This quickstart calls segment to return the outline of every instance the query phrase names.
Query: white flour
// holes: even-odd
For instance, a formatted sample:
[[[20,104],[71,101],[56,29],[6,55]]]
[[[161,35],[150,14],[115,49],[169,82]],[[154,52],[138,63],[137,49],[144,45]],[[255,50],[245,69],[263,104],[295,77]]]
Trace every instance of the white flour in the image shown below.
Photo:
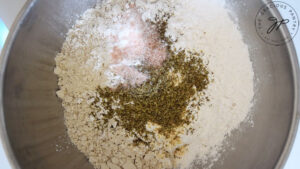
[[[202,162],[208,159],[208,157],[216,157],[224,139],[229,136],[232,130],[238,128],[240,124],[247,116],[252,105],[251,102],[254,94],[253,89],[253,75],[252,63],[250,62],[248,49],[247,45],[243,42],[242,37],[237,27],[230,18],[226,10],[217,0],[213,1],[191,0],[182,0],[180,7],[175,10],[174,15],[169,21],[169,27],[166,35],[178,40],[173,47],[177,49],[188,49],[194,51],[203,50],[206,58],[209,62],[208,66],[209,70],[213,72],[213,83],[210,84],[206,93],[209,95],[210,101],[200,107],[200,111],[194,113],[198,114],[198,118],[194,125],[197,129],[193,136],[183,137],[185,142],[189,144],[189,149],[199,151],[189,151],[184,157],[182,161],[185,166],[189,164],[196,154]]]
[[[156,16],[164,21],[166,13],[173,14],[168,21],[166,36],[174,41],[173,50],[184,49],[190,51],[204,53],[203,60],[208,63],[208,70],[213,73],[210,77],[211,81],[205,93],[209,100],[200,106],[200,110],[190,108],[196,116],[196,120],[191,125],[195,130],[193,135],[181,135],[182,144],[188,144],[188,150],[177,163],[183,168],[188,167],[195,158],[199,159],[202,164],[214,164],[209,159],[217,160],[225,138],[245,120],[252,106],[253,90],[253,72],[247,45],[243,42],[242,37],[237,27],[230,18],[222,0],[213,0],[209,1],[201,0],[136,0],[135,4],[142,16],[143,21],[155,21]],[[106,129],[103,134],[94,129],[94,119],[89,116],[91,102],[90,97],[96,94],[95,89],[98,85],[107,86],[115,86],[120,83],[125,83],[126,79],[117,75],[107,68],[110,64],[110,54],[114,45],[107,45],[107,38],[118,31],[111,28],[113,24],[117,26],[119,19],[117,15],[133,4],[120,0],[107,0],[104,4],[106,8],[98,6],[85,12],[83,16],[69,32],[61,53],[56,58],[57,65],[55,72],[59,77],[60,90],[56,93],[62,98],[65,111],[65,117],[69,135],[73,143],[87,156],[96,168],[166,168],[171,168],[170,160],[162,156],[163,150],[159,149],[152,152],[143,147],[131,147],[132,138],[128,138],[123,128]],[[194,102],[198,102],[203,96],[199,94]],[[142,64],[137,60],[126,64]],[[127,38],[118,46],[127,45]]]

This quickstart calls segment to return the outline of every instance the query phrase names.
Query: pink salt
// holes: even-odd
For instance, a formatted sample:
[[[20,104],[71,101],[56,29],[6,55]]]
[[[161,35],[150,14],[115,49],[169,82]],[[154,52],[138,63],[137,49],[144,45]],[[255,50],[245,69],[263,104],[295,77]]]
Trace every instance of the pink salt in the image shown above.
[[[116,74],[122,77],[126,82],[123,86],[134,86],[139,85],[143,83],[149,78],[148,75],[139,71],[135,68],[136,64],[141,64],[147,66],[157,67],[161,66],[167,55],[165,46],[161,43],[159,39],[159,35],[156,31],[154,27],[143,21],[140,14],[136,10],[132,8],[127,11],[121,17],[117,26],[118,32],[113,38],[113,42],[114,46],[111,55],[112,60],[111,63],[112,71]]]

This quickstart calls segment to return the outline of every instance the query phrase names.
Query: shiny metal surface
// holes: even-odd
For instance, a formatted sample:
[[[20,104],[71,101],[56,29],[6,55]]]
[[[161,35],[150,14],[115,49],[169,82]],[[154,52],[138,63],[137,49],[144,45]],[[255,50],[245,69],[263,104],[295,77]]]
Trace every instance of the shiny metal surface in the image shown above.
[[[97,0],[34,0],[27,3],[14,25],[2,54],[1,69],[1,95],[0,99],[1,109],[1,135],[13,168],[32,169],[93,169],[87,158],[69,143],[63,119],[63,111],[60,101],[55,94],[57,87],[57,79],[53,72],[55,64],[54,57],[61,47],[67,31],[82,12],[94,5]],[[245,124],[241,125],[242,132],[236,130],[227,141],[230,145],[227,151],[222,154],[221,160],[216,163],[213,169],[279,169],[283,167],[293,141],[299,117],[299,76],[298,63],[292,42],[282,46],[272,46],[262,41],[256,33],[254,24],[256,13],[263,4],[260,0],[242,0],[234,3],[233,9],[238,15],[238,23],[243,34],[245,40],[249,45],[256,78],[255,97],[255,105],[253,109],[253,115],[254,127],[249,127]],[[234,150],[230,149],[233,145]]]

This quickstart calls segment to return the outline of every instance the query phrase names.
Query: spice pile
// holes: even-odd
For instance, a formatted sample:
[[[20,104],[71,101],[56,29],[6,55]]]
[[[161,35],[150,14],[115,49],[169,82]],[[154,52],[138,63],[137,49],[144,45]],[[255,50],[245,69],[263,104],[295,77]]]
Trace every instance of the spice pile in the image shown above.
[[[125,169],[146,168],[185,168],[194,165],[212,164],[208,159],[217,160],[224,139],[245,120],[251,107],[251,102],[253,95],[253,72],[247,47],[242,40],[240,33],[228,15],[227,11],[218,0],[209,1],[199,0],[134,0],[105,0],[94,8],[86,11],[69,32],[61,52],[57,55],[55,72],[59,78],[57,95],[62,99],[62,103],[65,110],[65,121],[71,141],[88,157],[90,162],[97,168]]]

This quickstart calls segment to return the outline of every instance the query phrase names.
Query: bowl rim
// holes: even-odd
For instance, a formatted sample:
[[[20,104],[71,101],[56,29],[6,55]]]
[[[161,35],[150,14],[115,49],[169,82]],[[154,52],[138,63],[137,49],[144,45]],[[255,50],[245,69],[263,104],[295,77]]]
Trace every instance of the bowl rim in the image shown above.
[[[3,106],[3,102],[4,78],[7,62],[10,52],[11,48],[16,37],[19,29],[25,18],[32,8],[37,1],[38,0],[27,0],[17,16],[14,22],[11,27],[10,31],[5,44],[2,50],[0,57],[0,138],[7,158],[12,169],[21,169],[21,168],[10,144],[6,128],[4,111]],[[286,139],[285,144],[278,160],[275,166],[275,169],[283,169],[286,162],[292,149],[296,136],[298,128],[300,116],[300,104],[299,100],[300,92],[300,84],[299,80],[300,72],[298,60],[297,55],[293,41],[289,41],[291,42],[285,44],[286,47],[289,54],[289,58],[291,63],[291,69],[293,73],[294,89],[294,102],[292,122],[291,122],[289,131]],[[281,34],[286,34],[289,32],[285,26],[285,30]],[[275,13],[280,13],[277,11],[272,11]],[[262,0],[263,4],[266,1]]]
[[[12,169],[21,169],[20,165],[15,155],[14,154],[11,144],[10,144],[6,128],[5,118],[3,104],[4,77],[7,63],[11,48],[16,37],[19,29],[25,18],[28,13],[33,6],[35,4],[36,0],[27,0],[24,5],[21,9],[10,28],[4,47],[2,49],[0,56],[0,138],[2,142],[2,146],[5,152],[7,158]]]
[[[285,142],[285,145],[275,167],[275,169],[283,169],[283,168],[286,163],[291,151],[296,138],[297,132],[299,128],[300,112],[300,101],[299,103],[300,89],[299,77],[300,75],[299,64],[297,55],[293,41],[289,41],[286,45],[288,53],[290,54],[289,57],[291,64],[291,69],[293,73],[294,85],[294,101],[292,122],[291,122],[289,131],[288,136]],[[286,26],[286,31],[282,32],[282,34],[287,34],[288,32]]]

